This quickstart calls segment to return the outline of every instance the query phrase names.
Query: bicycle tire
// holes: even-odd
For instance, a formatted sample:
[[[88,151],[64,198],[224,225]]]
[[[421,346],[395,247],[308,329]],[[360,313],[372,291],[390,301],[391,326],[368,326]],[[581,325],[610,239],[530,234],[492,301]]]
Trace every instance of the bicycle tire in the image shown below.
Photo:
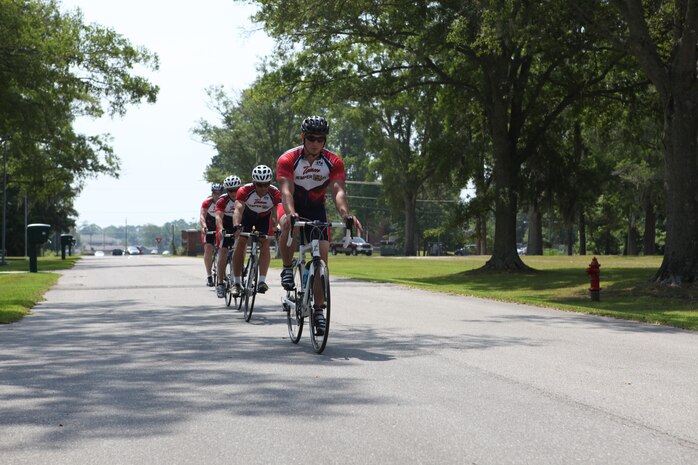
[[[250,256],[248,263],[248,271],[247,278],[244,289],[245,308],[244,313],[245,322],[249,322],[253,311],[257,291],[258,271],[258,264],[255,257]]]
[[[329,272],[327,267],[323,260],[318,260],[315,265],[313,275],[307,276],[311,283],[309,287],[310,297],[309,301],[311,308],[311,313],[309,317],[311,342],[315,351],[319,354],[323,352],[326,346],[329,334],[330,324],[330,312],[331,308],[330,295]],[[323,312],[325,319],[325,329],[322,335],[318,335],[315,325],[314,318],[314,310],[313,306],[315,298],[314,291],[314,286],[318,285],[314,275],[319,273],[320,277],[319,285],[322,286],[325,307]]]
[[[301,265],[294,266],[294,279],[295,285],[293,290],[287,291],[286,297],[296,303],[289,309],[284,308],[287,314],[287,321],[289,336],[292,343],[298,344],[302,334],[304,323],[304,319],[302,315],[302,304],[300,301],[300,295],[298,291],[301,287],[302,282]]]

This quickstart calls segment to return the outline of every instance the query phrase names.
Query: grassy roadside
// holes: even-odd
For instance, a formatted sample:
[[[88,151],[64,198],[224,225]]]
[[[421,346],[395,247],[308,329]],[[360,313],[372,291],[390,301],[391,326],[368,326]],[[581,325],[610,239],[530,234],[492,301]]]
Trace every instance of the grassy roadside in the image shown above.
[[[3,273],[11,271],[19,271],[26,272],[29,268],[29,260],[24,258],[13,258],[9,257],[6,259],[7,265],[0,267],[0,324],[12,323],[20,319],[25,315],[31,313],[31,308],[42,299],[47,290],[57,282],[60,275],[56,273],[45,272],[71,268],[80,257],[72,256],[62,260],[58,257],[50,257],[39,257],[37,264],[38,273]]]
[[[472,271],[482,266],[489,257],[477,256],[426,258],[350,257],[338,255],[330,258],[330,267],[333,275],[378,282],[390,282],[433,291],[487,298],[599,315],[698,330],[698,285],[668,289],[650,285],[648,281],[661,264],[662,257],[633,257],[597,256],[601,266],[601,300],[596,302],[591,301],[588,291],[589,279],[585,271],[592,256],[566,256],[522,257],[524,262],[537,271],[530,273],[485,273]],[[281,266],[276,261],[273,266]]]

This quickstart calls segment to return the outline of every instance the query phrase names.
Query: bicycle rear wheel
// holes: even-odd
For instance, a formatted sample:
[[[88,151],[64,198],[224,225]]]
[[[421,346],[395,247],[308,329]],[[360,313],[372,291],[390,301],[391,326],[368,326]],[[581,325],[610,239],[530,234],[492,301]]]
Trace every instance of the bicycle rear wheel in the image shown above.
[[[247,268],[247,278],[244,284],[244,296],[245,304],[244,317],[246,322],[249,322],[253,311],[255,299],[257,291],[258,271],[258,266],[256,257],[250,256]]]
[[[301,337],[304,323],[304,319],[302,313],[301,293],[299,291],[301,288],[302,280],[301,269],[300,265],[298,265],[294,267],[294,279],[295,285],[294,289],[286,292],[286,302],[291,301],[291,305],[284,303],[284,309],[287,314],[287,320],[289,336],[294,345],[298,343]]]
[[[330,326],[330,308],[331,310],[329,275],[328,269],[324,261],[318,260],[315,264],[314,273],[307,278],[311,281],[310,291],[310,297],[309,301],[312,309],[309,319],[310,325],[310,335],[312,344],[314,349],[318,354],[323,352],[326,346],[328,338]],[[316,327],[314,315],[315,309],[315,299],[314,286],[321,286],[324,299],[324,304],[322,311],[325,321],[325,326],[324,331]],[[314,279],[316,275],[319,275],[319,281]]]

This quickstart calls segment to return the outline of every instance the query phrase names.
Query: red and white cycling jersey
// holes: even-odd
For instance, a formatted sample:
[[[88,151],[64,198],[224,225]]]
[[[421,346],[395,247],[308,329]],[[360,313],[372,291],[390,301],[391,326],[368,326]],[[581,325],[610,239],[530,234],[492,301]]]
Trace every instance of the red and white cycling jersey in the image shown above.
[[[294,192],[294,203],[297,208],[312,206],[318,206],[324,204],[327,187],[331,181],[338,180],[345,181],[346,177],[343,160],[333,152],[323,149],[319,157],[311,164],[303,157],[303,146],[299,146],[284,153],[277,162],[277,180],[284,178],[293,180],[295,185]]]
[[[215,209],[216,203],[212,197],[207,197],[202,203],[201,208],[206,210],[207,213],[205,218],[208,229],[215,230]]]
[[[223,223],[224,221],[224,227],[232,227],[233,223],[233,216],[235,205],[235,199],[230,197],[227,193],[219,198],[215,205],[215,211],[224,213]]]
[[[253,213],[257,218],[269,215],[274,207],[281,202],[281,193],[277,187],[270,185],[265,195],[259,196],[253,183],[249,183],[238,189],[236,196],[236,200],[245,203],[245,214]]]

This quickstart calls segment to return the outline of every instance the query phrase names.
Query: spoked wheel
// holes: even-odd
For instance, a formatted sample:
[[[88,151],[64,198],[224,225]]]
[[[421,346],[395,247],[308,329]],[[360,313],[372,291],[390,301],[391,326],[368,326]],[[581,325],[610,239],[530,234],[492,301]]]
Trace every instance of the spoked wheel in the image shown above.
[[[258,271],[257,261],[251,257],[248,263],[247,278],[243,289],[245,304],[244,317],[246,322],[249,322],[253,311],[255,299],[257,291]]]
[[[287,314],[287,318],[289,337],[294,344],[298,343],[301,337],[304,323],[304,319],[302,313],[300,293],[298,291],[301,287],[301,270],[299,266],[294,266],[294,276],[295,288],[290,291],[286,291],[286,301],[292,301],[291,305],[287,309],[287,304],[284,304],[284,309]]]
[[[312,309],[309,319],[310,323],[310,336],[314,350],[318,353],[322,353],[327,343],[330,326],[330,295],[329,276],[328,269],[324,261],[320,260],[316,263],[314,274],[319,276],[319,280],[314,280],[315,276],[309,276],[308,279],[311,280],[311,286],[309,302]],[[325,325],[324,329],[316,326],[315,315],[315,296],[313,290],[314,286],[321,286],[324,297],[324,303],[321,310],[325,320]]]

